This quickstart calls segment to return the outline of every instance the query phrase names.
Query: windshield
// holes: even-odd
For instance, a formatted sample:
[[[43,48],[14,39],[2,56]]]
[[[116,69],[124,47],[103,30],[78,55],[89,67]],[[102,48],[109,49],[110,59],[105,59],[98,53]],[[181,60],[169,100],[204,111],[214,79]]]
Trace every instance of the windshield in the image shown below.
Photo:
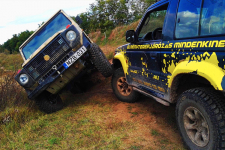
[[[32,40],[24,47],[22,51],[24,55],[25,59],[28,59],[32,53],[36,51],[46,40],[52,36],[57,32],[66,28],[67,25],[71,25],[71,22],[61,13],[60,13],[40,31],[36,34]]]

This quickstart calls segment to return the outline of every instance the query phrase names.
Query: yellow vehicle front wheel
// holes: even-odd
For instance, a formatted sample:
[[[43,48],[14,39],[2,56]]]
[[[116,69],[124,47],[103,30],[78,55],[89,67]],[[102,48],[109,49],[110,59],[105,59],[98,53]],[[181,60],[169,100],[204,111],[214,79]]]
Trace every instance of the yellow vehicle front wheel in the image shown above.
[[[139,94],[137,91],[134,91],[132,86],[127,83],[123,70],[123,68],[118,68],[113,74],[111,83],[113,91],[118,99],[121,101],[131,103],[136,102],[138,98]]]

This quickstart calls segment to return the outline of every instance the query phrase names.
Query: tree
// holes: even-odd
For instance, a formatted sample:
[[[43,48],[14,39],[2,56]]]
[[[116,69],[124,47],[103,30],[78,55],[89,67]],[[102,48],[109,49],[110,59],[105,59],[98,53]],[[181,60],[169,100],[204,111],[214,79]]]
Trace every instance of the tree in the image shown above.
[[[118,7],[115,15],[116,19],[116,24],[120,25],[127,24],[128,24],[130,17],[128,6],[128,1],[124,0],[119,0],[118,3]]]
[[[3,45],[0,44],[0,53],[3,53],[4,52],[4,48]]]
[[[155,3],[157,1],[153,0],[129,0],[130,4],[130,8],[132,16],[133,16],[132,18],[132,22],[141,19],[148,7]]]
[[[10,52],[11,55],[13,52],[19,52],[19,48],[22,43],[25,42],[28,37],[32,34],[33,34],[33,31],[29,31],[27,30],[25,31],[24,31],[18,34],[14,34],[13,37],[5,42],[2,47],[4,48],[2,49],[8,49]]]

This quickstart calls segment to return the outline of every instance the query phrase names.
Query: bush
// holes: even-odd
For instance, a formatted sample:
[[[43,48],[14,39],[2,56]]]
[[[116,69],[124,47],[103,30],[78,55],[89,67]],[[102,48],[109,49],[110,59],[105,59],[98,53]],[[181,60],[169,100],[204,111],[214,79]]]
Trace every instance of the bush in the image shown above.
[[[0,53],[0,70],[3,66],[4,69],[2,70],[9,70],[16,71],[19,69],[17,68],[22,68],[21,65],[23,62],[23,60],[20,54],[10,54]]]
[[[24,99],[28,99],[26,97],[26,94],[23,88],[15,81],[14,77],[16,74],[15,72],[3,71],[1,71],[0,74],[0,112],[4,110],[7,107],[12,107],[22,105],[24,101]]]
[[[34,101],[29,100],[25,91],[15,80],[14,77],[16,74],[16,72],[8,71],[3,71],[1,72],[0,73],[0,139],[3,138],[7,139],[5,138],[11,133],[13,133],[19,130],[24,123],[39,115],[36,108],[35,110],[34,108]]]

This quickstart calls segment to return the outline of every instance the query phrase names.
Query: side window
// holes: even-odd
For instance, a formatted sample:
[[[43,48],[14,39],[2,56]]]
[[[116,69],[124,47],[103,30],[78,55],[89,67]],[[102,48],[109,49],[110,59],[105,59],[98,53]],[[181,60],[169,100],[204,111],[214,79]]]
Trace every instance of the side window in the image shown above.
[[[139,40],[143,41],[152,40],[162,39],[162,28],[164,23],[165,15],[166,17],[167,6],[163,8],[162,9],[164,10],[154,11],[148,14],[144,21],[141,29],[139,33]],[[153,33],[154,30],[154,36],[152,35]]]
[[[205,0],[203,4],[203,6],[201,16],[201,26],[200,35],[212,35],[225,33],[225,9],[224,11],[225,5],[225,0]]]
[[[176,27],[175,34],[176,38],[178,38],[193,37],[198,36],[199,22],[200,15],[201,1],[199,0],[180,0],[180,1],[177,14]]]

